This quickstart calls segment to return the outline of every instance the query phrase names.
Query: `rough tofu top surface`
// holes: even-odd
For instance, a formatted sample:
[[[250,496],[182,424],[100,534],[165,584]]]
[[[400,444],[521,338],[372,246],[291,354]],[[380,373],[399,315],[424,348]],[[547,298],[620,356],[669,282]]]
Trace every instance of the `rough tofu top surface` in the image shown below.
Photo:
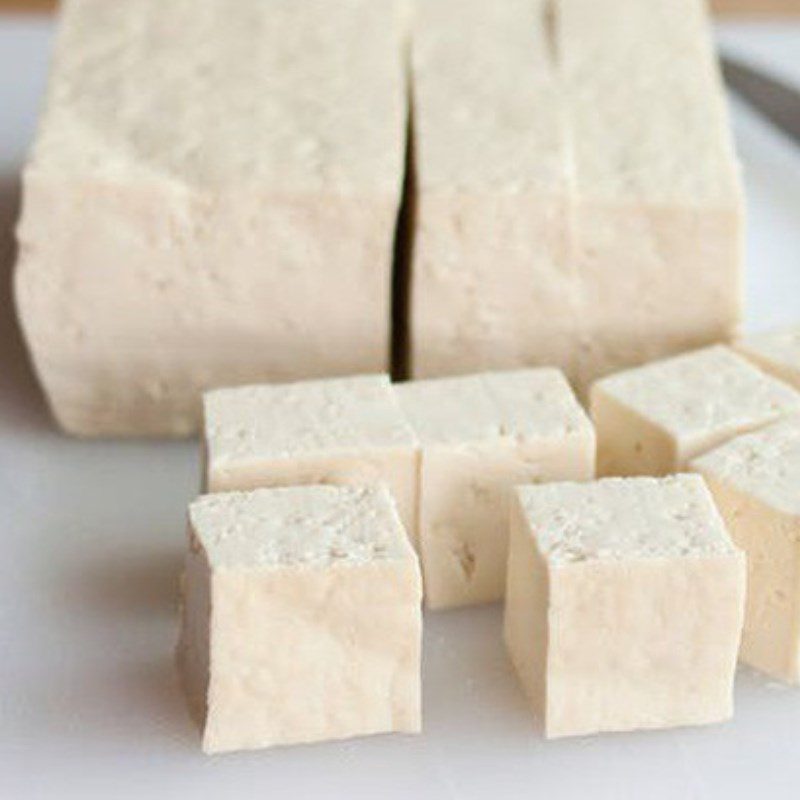
[[[395,386],[401,405],[422,445],[457,445],[463,443],[504,441],[519,443],[542,440],[552,440],[572,436],[593,437],[593,427],[562,373],[558,369],[542,368],[416,381]]]
[[[735,432],[739,426],[766,424],[789,413],[800,412],[800,394],[783,383],[768,376],[725,346],[713,346],[625,371],[600,380],[592,388],[592,394],[603,393],[632,409],[678,438],[729,429]]]
[[[400,9],[393,0],[302,0],[167,0],[67,0],[61,13],[61,24],[43,118],[31,165],[33,169],[114,180],[154,178],[181,186],[208,188],[249,186],[274,191],[385,189],[396,192],[401,182],[405,123],[405,80],[402,63]]]
[[[203,495],[189,506],[190,527],[205,550],[212,567],[234,569],[300,566],[328,566],[336,564],[362,564],[376,561],[413,559],[413,552],[404,531],[391,496],[385,487],[356,487],[305,486]]]
[[[717,67],[706,4],[698,0],[557,0],[558,53],[574,159],[575,189],[583,200],[659,203],[689,207],[719,206],[738,209],[741,197],[737,165],[722,84]]]
[[[737,349],[746,354],[751,353],[765,361],[773,363],[800,374],[800,327],[792,327],[749,336],[740,340],[737,344]]]
[[[416,447],[416,439],[402,412],[388,377],[384,375],[368,375],[349,378],[306,381],[288,384],[248,386],[210,391],[204,395],[204,423],[209,462],[212,466],[298,457],[361,453],[365,450]]]
[[[664,478],[612,478],[586,483],[560,483],[517,487],[517,496],[525,518],[543,556],[553,565],[600,560],[607,561],[637,559],[725,556],[737,553],[703,479],[697,475],[677,475]]]
[[[730,486],[735,490],[753,497],[780,512],[791,515],[800,515],[800,417],[791,417],[753,433],[738,437],[692,461],[691,467],[702,474]]]
[[[564,191],[567,163],[562,115],[558,101],[559,84],[552,68],[545,13],[546,0],[505,0],[496,3],[485,0],[424,0],[414,3],[411,42],[417,177],[420,188],[448,191],[488,190],[511,194],[533,191]]]

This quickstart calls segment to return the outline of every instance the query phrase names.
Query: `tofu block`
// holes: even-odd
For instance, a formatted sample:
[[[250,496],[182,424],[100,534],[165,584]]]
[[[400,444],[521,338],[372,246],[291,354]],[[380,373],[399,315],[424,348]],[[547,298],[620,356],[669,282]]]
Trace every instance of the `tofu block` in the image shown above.
[[[570,372],[575,342],[573,336],[576,277],[569,258],[567,230],[567,152],[558,82],[552,64],[545,0],[506,0],[500,4],[477,0],[424,0],[415,4],[411,64],[414,109],[415,223],[410,292],[410,372],[416,378],[461,374],[489,369],[557,365]]]
[[[543,723],[547,738],[607,732],[714,723],[732,716],[732,688],[743,619],[746,569],[744,554],[733,545],[702,478],[693,474],[661,478],[615,478],[583,484],[563,483],[518,488],[512,519],[504,630],[508,650],[524,690]]]
[[[756,432],[739,437],[693,461],[691,467],[706,479],[733,539],[747,554],[748,569],[746,614],[740,656],[743,661],[773,677],[800,685],[800,418],[789,418]]]
[[[800,326],[742,337],[736,342],[735,349],[742,355],[764,371],[800,390]]]
[[[384,487],[368,488],[315,486],[271,489],[203,496],[189,507],[189,547],[184,578],[183,621],[177,657],[192,711],[203,726],[203,750],[212,753],[382,733],[420,731],[421,580],[416,556],[405,535],[388,491]]]
[[[411,536],[415,536],[417,476],[419,458],[417,440],[404,416],[387,375],[368,375],[346,378],[214,390],[204,396],[205,489],[212,492],[307,484],[366,485],[386,483],[394,495],[402,521]]]
[[[730,338],[736,332],[742,306],[743,199],[722,89],[703,0],[509,0],[500,4],[474,0],[426,0],[417,4],[412,40],[416,204],[409,315],[411,375],[418,378],[538,365],[560,366],[581,394],[595,378],[656,358]]]
[[[595,438],[592,426],[562,374],[551,367],[404,383],[396,386],[400,402],[420,442],[421,454],[418,509],[419,547],[425,582],[426,603],[433,609],[496,601],[503,597],[508,553],[508,504],[514,484],[559,480],[585,480],[594,476]]]
[[[591,390],[591,410],[598,438],[598,474],[603,475],[662,475],[685,470],[690,460],[736,436],[767,425],[786,415],[800,412],[800,393],[760,371],[727,347],[713,346],[616,374],[594,383]]]
[[[556,6],[559,73],[562,79],[573,176],[571,267],[580,277],[579,323],[582,327],[575,378],[581,388],[614,371],[724,340],[735,334],[742,314],[744,238],[743,194],[705,0],[559,0]]]
[[[68,432],[90,436],[183,436],[199,428],[202,391],[211,387],[385,371],[389,360],[391,275],[394,230],[400,198],[405,144],[406,95],[396,3],[367,0],[238,0],[233,14],[229,0],[70,0],[64,4],[49,89],[35,145],[24,172],[16,287],[17,305],[34,364],[59,424]]]

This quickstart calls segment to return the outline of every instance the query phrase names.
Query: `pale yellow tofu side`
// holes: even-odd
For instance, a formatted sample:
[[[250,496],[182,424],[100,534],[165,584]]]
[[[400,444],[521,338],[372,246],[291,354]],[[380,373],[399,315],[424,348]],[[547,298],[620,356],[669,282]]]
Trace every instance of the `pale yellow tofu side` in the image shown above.
[[[547,737],[713,723],[729,719],[733,712],[733,682],[744,614],[745,560],[741,552],[729,556],[639,560],[617,563],[592,562],[551,567],[550,578],[546,732]]]
[[[322,571],[289,568],[269,574],[240,575],[229,571],[214,575],[211,641],[211,676],[208,699],[208,714],[203,740],[204,750],[209,753],[342,738],[385,732],[418,732],[421,728],[420,654],[421,642],[421,587],[418,568],[411,558],[406,563],[335,567]]]
[[[746,613],[740,655],[743,662],[785,682],[800,684],[800,518],[783,514],[717,479],[697,463],[694,468],[705,477],[732,538],[746,552],[748,569]]]

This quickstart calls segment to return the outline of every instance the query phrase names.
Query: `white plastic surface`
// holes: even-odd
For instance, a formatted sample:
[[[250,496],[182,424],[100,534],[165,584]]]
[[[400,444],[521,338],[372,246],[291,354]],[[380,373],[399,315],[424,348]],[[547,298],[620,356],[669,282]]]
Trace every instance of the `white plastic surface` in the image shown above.
[[[718,727],[545,742],[528,712],[500,644],[499,607],[427,615],[424,664],[425,734],[417,738],[389,737],[210,758],[203,757],[177,687],[171,659],[176,632],[175,591],[182,547],[185,505],[199,484],[195,443],[96,443],[65,439],[52,428],[24,357],[9,298],[10,227],[16,212],[18,171],[33,128],[44,80],[51,29],[48,21],[0,16],[0,513],[3,546],[0,561],[0,799],[85,798],[319,798],[378,799],[579,798],[796,798],[800,793],[800,691],[775,685],[746,670],[738,675],[735,721]],[[800,319],[800,152],[737,104],[736,128],[746,172],[751,211],[748,321],[753,329]],[[723,43],[800,82],[800,27],[741,25],[721,31]]]

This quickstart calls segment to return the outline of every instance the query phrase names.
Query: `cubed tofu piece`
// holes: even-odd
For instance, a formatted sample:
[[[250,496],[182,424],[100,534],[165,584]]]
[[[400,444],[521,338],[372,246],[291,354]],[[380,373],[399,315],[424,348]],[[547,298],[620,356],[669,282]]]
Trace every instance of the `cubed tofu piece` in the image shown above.
[[[64,5],[50,84],[36,142],[24,173],[16,292],[21,321],[35,366],[58,422],[69,432],[88,436],[188,435],[199,428],[202,390],[219,386],[323,377],[387,370],[389,358],[391,281],[394,231],[401,194],[407,103],[400,41],[402,27],[393,0],[237,0],[234,13],[230,0],[71,0]]]
[[[414,109],[415,225],[410,294],[410,367],[413,378],[463,374],[480,370],[553,365],[570,371],[575,349],[573,331],[578,315],[574,307],[576,275],[570,264],[568,245],[568,160],[558,82],[552,66],[545,0],[424,0],[415,4],[411,67]]]
[[[598,475],[664,475],[685,469],[691,459],[740,434],[765,426],[788,414],[800,412],[800,393],[760,371],[727,347],[713,346],[616,374],[594,383],[591,392],[591,409],[598,439]]]
[[[191,505],[178,662],[193,714],[203,726],[203,750],[209,753],[351,737],[384,732],[416,732],[420,730],[421,579],[417,559],[400,523],[392,498],[384,487],[367,488],[312,486],[205,495]]]
[[[571,267],[580,278],[579,320],[582,332],[577,350],[576,384],[584,388],[597,378],[619,370],[731,338],[736,333],[743,307],[744,202],[723,87],[704,0],[557,0],[556,7],[557,58],[570,143],[572,206]]]
[[[213,492],[305,484],[371,485],[384,482],[391,488],[408,535],[415,536],[417,477],[419,457],[416,437],[407,423],[387,375],[368,375],[346,378],[215,390],[204,395],[205,489]]]
[[[594,476],[595,441],[593,428],[561,372],[555,369],[543,368],[412,382],[396,386],[400,402],[420,442],[421,452],[418,510],[419,546],[424,575],[426,604],[435,609],[500,600],[504,594],[508,544],[508,512],[511,489],[516,484],[558,480],[585,480]]]
[[[800,326],[744,336],[735,344],[735,349],[746,358],[768,373],[800,390]]]
[[[733,539],[747,554],[748,571],[746,615],[740,656],[743,661],[776,678],[795,684],[800,683],[800,418],[791,418],[774,424],[757,432],[739,437],[693,461],[691,467],[706,479]]]
[[[728,719],[732,713],[732,688],[744,613],[745,557],[732,543],[703,480],[694,474],[660,478],[614,478],[588,483],[559,483],[518,489],[512,520],[504,629],[507,646],[525,693],[543,722],[546,737],[712,723]]]

